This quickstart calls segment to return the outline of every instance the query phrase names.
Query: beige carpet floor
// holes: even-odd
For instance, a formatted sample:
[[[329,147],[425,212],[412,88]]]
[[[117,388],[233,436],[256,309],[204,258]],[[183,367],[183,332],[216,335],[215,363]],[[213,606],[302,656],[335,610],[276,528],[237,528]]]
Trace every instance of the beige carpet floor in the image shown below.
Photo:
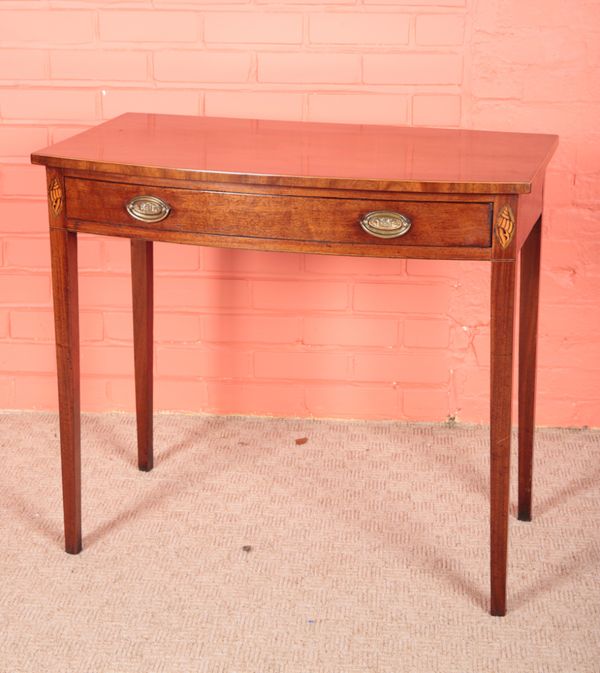
[[[538,432],[534,523],[510,522],[509,614],[503,619],[488,616],[488,559],[487,432],[483,427],[158,414],[155,431],[157,458],[154,472],[141,474],[135,467],[135,427],[132,415],[85,415],[83,423],[84,553],[73,557],[62,552],[62,523],[56,416],[50,413],[0,413],[0,672],[5,673],[556,673],[598,673],[600,662],[600,431],[543,429]]]

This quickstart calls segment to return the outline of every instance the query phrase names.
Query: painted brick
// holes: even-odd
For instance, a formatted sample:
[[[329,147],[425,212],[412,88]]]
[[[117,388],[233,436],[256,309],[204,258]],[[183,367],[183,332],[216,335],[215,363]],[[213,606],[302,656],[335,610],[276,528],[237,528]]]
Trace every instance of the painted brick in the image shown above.
[[[301,53],[258,53],[258,82],[287,83],[308,83],[312,84],[333,83],[337,84],[346,83],[357,83],[360,79],[360,57],[355,54]]]
[[[48,309],[41,309],[36,311],[16,310],[12,311],[10,317],[10,337],[33,340],[42,340],[49,341],[54,338],[54,324],[52,311]]]
[[[154,395],[156,407],[162,410],[181,410],[195,412],[207,412],[207,383],[201,381],[191,380],[171,380],[162,378],[158,386],[156,386]],[[133,387],[129,387],[131,398],[133,400]],[[108,392],[112,394],[113,385],[111,385]]]
[[[104,260],[102,239],[98,237],[84,234],[78,234],[78,267],[80,271],[97,270],[103,267]]]
[[[13,305],[23,304],[27,305],[32,304],[47,304],[50,299],[50,280],[49,275],[18,274],[2,273],[0,276],[0,304]]]
[[[413,97],[412,106],[412,120],[414,125],[433,126],[441,126],[450,127],[459,126],[461,121],[461,97],[456,95],[418,95]]]
[[[275,343],[292,344],[299,341],[300,329],[300,319],[293,317],[265,316],[251,315],[221,315],[203,316],[202,321],[202,340],[210,342],[267,343]]]
[[[348,300],[348,292],[346,284],[342,283],[322,282],[317,283],[304,281],[287,282],[283,281],[253,281],[252,285],[253,299],[253,305],[257,308],[286,310],[290,311],[307,310],[331,310],[347,308]]]
[[[303,399],[303,391],[300,385],[288,384],[283,385],[273,384],[259,384],[255,383],[233,384],[211,381],[207,383],[208,395],[208,402],[207,411],[222,413],[251,414],[282,416],[306,416],[306,410]]]
[[[216,248],[202,248],[202,267],[205,271],[216,272],[226,272],[230,274],[246,274],[250,273],[267,274],[293,273],[300,270],[303,255],[297,254]]]
[[[416,21],[416,43],[422,45],[458,45],[463,44],[465,28],[465,16],[446,14],[428,15],[417,16]]]
[[[363,257],[317,255],[309,255],[304,258],[306,272],[342,276],[350,276],[354,278],[358,276],[376,276],[380,278],[387,275],[397,278],[404,275],[406,261],[401,259],[383,258],[376,259]]]
[[[223,43],[240,44],[247,43],[270,44],[298,44],[302,41],[303,23],[302,14],[283,13],[229,12],[225,13],[217,12],[212,12],[205,15],[204,28],[204,38],[207,43]]]
[[[94,38],[93,25],[94,14],[90,11],[62,11],[39,8],[31,11],[7,10],[2,11],[2,21],[0,21],[0,43],[9,44],[33,42],[59,44],[79,44],[92,42]]]
[[[487,395],[483,397],[471,398],[466,396],[461,398],[459,406],[452,409],[452,413],[460,422],[477,423],[489,423],[490,412],[488,397]]]
[[[200,337],[200,317],[194,314],[170,313],[155,313],[154,322],[154,333],[155,341],[194,342],[198,341]],[[122,340],[131,342],[133,337],[133,328],[132,317],[129,311],[122,312],[104,312],[104,335],[107,340]]]
[[[305,380],[334,380],[347,379],[349,372],[349,358],[345,355],[331,353],[313,352],[273,352],[259,351],[254,354],[254,374],[259,378]]]
[[[44,372],[51,373],[55,371],[55,350],[53,344],[9,342],[5,342],[0,351],[0,371],[5,372]]]
[[[0,310],[0,339],[9,335],[9,310]]]
[[[407,419],[416,421],[439,422],[445,421],[450,413],[449,402],[449,396],[447,390],[423,389],[405,389],[403,393],[403,414]]]
[[[155,340],[163,342],[196,342],[200,340],[201,334],[201,318],[195,314],[187,314],[170,312],[155,314],[154,325]]]
[[[89,90],[39,89],[9,89],[0,91],[0,109],[4,119],[39,120],[39,111],[43,110],[44,118],[50,120],[88,120],[96,118],[96,109],[97,95],[95,91]]]
[[[205,114],[209,116],[239,117],[246,116],[250,118],[288,120],[302,120],[303,104],[304,98],[302,94],[294,93],[264,92],[256,92],[246,91],[242,92],[228,91],[208,91],[205,95]]]
[[[402,54],[363,54],[364,82],[374,84],[394,84],[415,85],[438,84],[460,84],[462,80],[462,56],[455,54],[400,53]]]
[[[80,274],[79,281],[79,299],[80,307],[126,307],[130,309],[131,305],[131,281],[130,277],[103,275],[95,274]]]
[[[200,255],[198,246],[184,246],[175,244],[163,243],[157,243],[154,247],[154,262],[155,270],[159,272],[167,270],[187,271],[199,269]]]
[[[205,82],[209,83],[218,82],[246,82],[249,78],[251,63],[250,53],[236,52],[164,51],[155,53],[154,58],[154,70],[155,78],[160,81],[179,82]]]
[[[82,375],[101,375],[105,376],[116,375],[133,375],[133,347],[117,346],[104,343],[98,346],[84,345],[80,350],[80,365]]]
[[[325,3],[320,0],[254,0],[259,4],[290,5],[321,5],[325,4],[330,5],[354,5],[356,0],[329,0]]]
[[[101,102],[103,118],[108,119],[127,112],[143,112],[169,114],[176,110],[181,114],[198,114],[201,98],[197,91],[163,90],[125,90],[107,89],[102,96]]]
[[[564,367],[577,371],[588,367],[600,369],[600,340],[587,338],[585,340],[573,338],[566,338],[561,335],[560,337],[548,337],[540,342],[538,349],[538,360],[541,366],[557,363]]]
[[[23,233],[32,233],[47,232],[48,228],[48,222],[47,205],[45,201],[35,201],[18,199],[14,200],[0,199],[0,232]]]
[[[103,268],[117,271],[130,272],[131,266],[131,244],[126,238],[108,237],[103,240]],[[154,253],[155,259],[161,244],[154,243]]]
[[[54,322],[52,310],[47,309],[34,310],[12,310],[10,316],[10,334],[12,338],[48,341],[54,341]],[[80,311],[80,337],[83,342],[100,341],[103,337],[103,317],[100,312]]]
[[[50,142],[55,143],[64,140],[82,132],[95,125],[95,122],[90,124],[70,125],[50,126],[49,128],[50,138]]]
[[[130,11],[122,10],[116,11],[104,10],[99,13],[99,32],[101,41],[116,42],[192,42],[199,38],[200,21],[198,16],[191,12],[160,11],[154,10],[145,11],[141,10]]]
[[[358,45],[396,45],[407,44],[409,39],[410,15],[386,13],[382,14],[373,14],[361,12],[354,13],[322,13],[311,15],[309,19],[309,39],[311,43],[331,45],[335,44]]]
[[[457,368],[454,372],[454,380],[458,395],[461,400],[464,397],[474,398],[479,397],[488,400],[490,383],[490,375],[489,362],[484,366],[468,366],[464,365]]]
[[[148,58],[145,53],[133,51],[68,50],[50,52],[50,60],[51,76],[56,79],[95,80],[116,80],[121,81],[146,80],[148,71],[147,62]]]
[[[4,194],[18,196],[41,196],[46,194],[46,184],[45,171],[37,166],[22,164],[0,166],[0,186]]]
[[[449,344],[450,324],[447,320],[413,319],[408,319],[404,321],[403,339],[403,344],[409,347],[432,348],[446,348]]]
[[[105,399],[104,408],[113,409],[122,409],[135,410],[135,395],[134,382],[132,377],[114,376],[108,379],[103,377],[101,378],[93,376],[83,378],[92,384],[94,391],[94,398],[99,405],[103,396]],[[158,409],[158,402],[156,398],[158,394],[158,386],[154,384],[155,405]]]
[[[250,354],[244,351],[222,348],[214,348],[209,350],[198,347],[191,348],[173,347],[167,347],[159,345],[157,349],[157,374],[171,377],[178,376],[189,377],[198,376],[212,378],[243,378],[251,375],[251,359]]]
[[[354,373],[353,380],[358,381],[377,381],[393,383],[444,384],[449,380],[450,361],[447,354],[433,353],[422,355],[413,353],[382,353],[358,353],[354,355]]]
[[[586,337],[590,334],[600,334],[600,312],[587,310],[584,306],[572,304],[555,305],[545,302],[540,306],[539,317],[539,335],[544,337],[548,335],[552,336],[575,337]]]
[[[399,415],[399,392],[391,387],[376,387],[354,386],[346,384],[342,386],[338,385],[308,385],[305,392],[306,406],[310,413],[320,417],[364,418],[377,419],[397,419]]]
[[[47,53],[41,50],[25,49],[0,49],[0,80],[34,80],[47,78],[49,73]]]
[[[483,366],[489,366],[490,362],[491,347],[489,330],[482,330],[482,332],[474,336],[472,342],[478,365]]]
[[[308,119],[312,121],[358,123],[381,124],[402,124],[407,122],[408,116],[408,96],[393,94],[357,94],[353,93],[335,94],[320,93],[308,95]]]
[[[409,5],[417,7],[428,7],[432,6],[441,7],[463,7],[465,4],[465,0],[410,0]],[[364,5],[398,5],[397,0],[363,0]]]
[[[153,0],[152,4],[157,7],[164,7],[169,9],[178,8],[196,8],[196,6],[211,6],[208,8],[217,8],[221,5],[237,5],[246,4],[251,0]]]
[[[133,336],[133,329],[132,316],[130,311],[117,312],[113,311],[106,311],[103,313],[104,325],[104,338],[107,340],[122,340],[132,342]],[[156,316],[154,321],[156,325]]]
[[[600,291],[597,232],[600,89],[596,85],[600,54],[591,4],[549,5],[544,9],[507,0],[501,8],[467,4],[462,0],[415,0],[403,7],[393,0],[255,0],[166,0],[99,3],[86,0],[37,3],[5,1],[0,22],[0,155],[8,159],[0,169],[0,227],[4,248],[0,247],[0,359],[6,344],[47,347],[49,360],[39,372],[16,371],[0,378],[0,406],[57,408],[48,263],[40,247],[48,235],[42,169],[26,167],[29,152],[85,129],[99,119],[130,110],[365,123],[404,123],[560,133],[562,142],[547,174],[543,256],[538,421],[542,423],[599,424],[597,295]],[[489,267],[482,263],[354,259],[321,256],[279,255],[156,245],[157,294],[166,310],[156,312],[156,342],[195,343],[202,337],[218,352],[237,353],[244,363],[254,363],[245,343],[297,344],[279,353],[282,369],[291,375],[305,363],[318,369],[320,357],[334,358],[331,372],[314,384],[301,377],[272,381],[252,379],[252,365],[242,382],[202,381],[187,373],[157,376],[157,404],[180,409],[280,414],[407,418],[411,420],[442,420],[450,412],[463,421],[489,420]],[[82,376],[82,401],[84,409],[133,408],[129,258],[129,242],[81,236],[79,246],[82,341],[98,348],[118,347],[116,373],[104,373],[105,363],[92,358],[96,373]],[[376,366],[356,358],[366,356],[413,358],[426,355],[422,377],[403,386],[391,385],[398,375],[385,359]],[[212,81],[196,80],[194,60],[214,54]],[[184,60],[165,65],[157,81],[153,57],[183,49]],[[353,377],[335,372],[338,357],[368,377],[352,385],[341,382]],[[403,350],[380,352],[391,338],[391,324],[401,329]],[[228,71],[222,54],[244,59],[243,76]],[[469,77],[462,81],[464,27],[468,24]],[[208,371],[208,345],[198,344],[202,371]],[[104,330],[102,310],[119,317]],[[258,55],[232,46],[256,44]],[[300,351],[302,337],[318,349]],[[411,43],[403,23],[411,15]],[[129,17],[140,21],[116,26],[117,21]],[[367,328],[367,321],[379,324],[377,333]],[[66,86],[60,79],[87,80]],[[216,51],[202,47],[204,37]]]
[[[565,401],[586,399],[596,401],[600,406],[600,391],[598,385],[600,374],[600,367],[596,366],[577,371],[577,375],[573,376],[573,370],[567,367],[555,366],[548,368],[542,366],[538,367],[538,397],[543,400],[546,396],[553,397],[562,397]]]
[[[114,409],[123,408],[114,405],[109,397],[107,393],[108,383],[106,379],[95,376],[82,375],[81,380],[81,400],[87,410],[94,411],[104,411],[107,409]],[[134,405],[134,401],[125,408],[132,409]],[[133,383],[131,387],[133,390]]]
[[[248,306],[250,298],[248,284],[245,280],[217,279],[166,277],[158,277],[155,282],[155,300],[157,305],[172,308],[178,306],[188,307],[237,308]]]
[[[17,126],[7,125],[5,126],[0,126],[0,155],[8,157],[28,154],[35,150],[48,145],[48,132],[46,128],[40,127]]]
[[[461,272],[465,264],[471,265],[471,262],[462,263],[455,260],[419,260],[408,259],[406,262],[406,271],[408,276],[415,276],[440,277],[453,279],[461,277]]]
[[[0,405],[2,409],[15,408],[14,399],[15,377],[0,376]],[[23,408],[31,408],[28,404]]]
[[[4,247],[4,265],[7,267],[15,267],[50,269],[50,250],[49,239],[47,236],[43,238],[17,238],[5,240]]]
[[[19,409],[49,409],[56,410],[58,406],[58,393],[55,375],[43,374],[37,375],[34,373],[17,376],[15,379],[14,398],[14,408]]]
[[[444,313],[448,310],[450,295],[450,288],[445,285],[406,283],[398,284],[366,283],[356,285],[354,289],[354,308],[361,311],[394,312],[423,313]]]
[[[398,322],[394,320],[346,317],[338,316],[333,317],[316,316],[304,318],[303,343],[311,345],[328,345],[386,347],[395,346],[398,342]]]

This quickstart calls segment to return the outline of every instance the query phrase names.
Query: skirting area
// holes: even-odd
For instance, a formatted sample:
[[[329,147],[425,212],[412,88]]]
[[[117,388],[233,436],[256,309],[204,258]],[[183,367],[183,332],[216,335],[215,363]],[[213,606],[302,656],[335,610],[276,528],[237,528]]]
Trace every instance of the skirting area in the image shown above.
[[[509,673],[598,673],[600,656],[600,431],[547,429],[538,431],[533,523],[510,522],[508,616],[498,619],[488,616],[488,476],[487,431],[484,427],[157,414],[155,426],[156,466],[152,473],[139,473],[135,465],[135,427],[132,415],[85,415],[82,428],[84,553],[73,557],[62,552],[62,519],[56,414],[7,412],[0,414],[1,471],[0,476],[0,673]]]

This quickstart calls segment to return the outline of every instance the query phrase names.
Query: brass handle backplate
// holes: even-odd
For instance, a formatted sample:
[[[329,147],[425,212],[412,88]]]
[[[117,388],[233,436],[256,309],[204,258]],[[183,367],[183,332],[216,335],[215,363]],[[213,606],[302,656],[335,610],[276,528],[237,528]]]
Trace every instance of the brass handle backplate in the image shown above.
[[[130,216],[142,222],[159,222],[163,220],[169,215],[171,208],[168,204],[158,197],[152,196],[136,196],[129,201],[126,205],[126,209]]]
[[[405,235],[409,230],[412,224],[410,220],[407,216],[391,211],[372,211],[363,216],[360,221],[361,228],[371,235],[382,238],[394,238]]]

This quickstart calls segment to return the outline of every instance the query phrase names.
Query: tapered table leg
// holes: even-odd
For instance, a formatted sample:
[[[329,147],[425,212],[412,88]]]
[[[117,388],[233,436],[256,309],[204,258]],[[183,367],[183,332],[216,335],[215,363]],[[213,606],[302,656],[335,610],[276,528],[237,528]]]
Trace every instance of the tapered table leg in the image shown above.
[[[133,239],[131,244],[132,293],[133,313],[136,404],[138,453],[138,466],[140,470],[149,471],[153,468],[153,242]]]
[[[82,548],[81,515],[81,470],[80,447],[80,390],[77,255],[77,242],[76,233],[60,229],[51,228],[50,233],[57,364],[63,498],[65,540],[65,548],[68,553],[77,554]]]
[[[519,327],[519,390],[518,394],[519,432],[518,450],[519,460],[518,518],[523,521],[530,521],[532,509],[532,484],[535,407],[536,368],[540,265],[541,231],[541,217],[536,223],[521,249]]]
[[[491,606],[491,615],[502,616],[506,611],[506,585],[508,530],[509,486],[511,431],[511,411],[515,274],[515,262],[511,260],[492,261],[491,298],[491,379],[490,448],[490,476]]]

